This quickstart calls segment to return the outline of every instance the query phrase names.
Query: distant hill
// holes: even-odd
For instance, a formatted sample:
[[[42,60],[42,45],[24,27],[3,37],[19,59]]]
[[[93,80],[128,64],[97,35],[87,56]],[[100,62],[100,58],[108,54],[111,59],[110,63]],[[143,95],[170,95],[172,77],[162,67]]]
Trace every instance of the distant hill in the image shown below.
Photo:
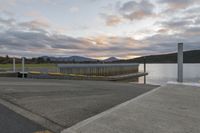
[[[108,58],[102,61],[105,62],[112,62],[119,61],[119,59],[115,57],[112,57]]]
[[[54,57],[43,56],[38,58],[41,58],[45,61],[50,60],[48,61],[57,62],[106,62],[108,63],[118,61],[119,59],[115,57],[110,57],[104,60],[99,60],[85,57],[79,56],[62,57],[55,57]]]
[[[87,62],[98,61],[96,59],[86,58],[88,57],[75,56],[70,56],[72,57],[68,57],[67,61],[73,61],[80,62],[84,62],[87,61],[85,62],[89,61]]]
[[[43,56],[39,58],[43,58],[45,61],[50,60],[48,61],[59,62],[95,62],[98,60],[89,58],[86,57],[78,56],[62,57],[53,57]]]
[[[145,56],[146,59],[146,63],[176,63],[177,61],[177,53],[169,53],[171,54],[167,54],[153,55]],[[200,63],[200,50],[193,50],[191,51],[184,51],[184,63]],[[136,58],[127,60],[121,60],[116,62],[130,63],[128,62],[143,63],[144,61],[144,57],[138,57],[140,58]]]

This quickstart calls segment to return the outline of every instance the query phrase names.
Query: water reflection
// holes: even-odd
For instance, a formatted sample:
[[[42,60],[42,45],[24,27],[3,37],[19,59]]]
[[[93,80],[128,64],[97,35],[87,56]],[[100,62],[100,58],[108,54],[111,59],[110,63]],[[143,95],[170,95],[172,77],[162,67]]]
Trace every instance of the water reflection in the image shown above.
[[[159,85],[167,83],[169,81],[176,81],[177,77],[177,64],[147,64],[146,69],[147,67],[147,72],[150,74],[147,77],[147,83],[152,84],[159,84]],[[184,81],[187,82],[200,82],[200,64],[184,64]],[[141,64],[139,68],[139,71],[143,72],[143,64]],[[139,81],[141,83],[143,83],[143,78],[140,78]]]

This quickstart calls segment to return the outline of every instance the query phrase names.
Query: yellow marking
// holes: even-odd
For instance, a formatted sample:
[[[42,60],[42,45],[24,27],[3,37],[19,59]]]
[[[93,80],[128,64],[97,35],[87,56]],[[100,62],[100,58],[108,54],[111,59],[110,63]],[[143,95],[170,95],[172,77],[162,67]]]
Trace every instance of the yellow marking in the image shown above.
[[[55,75],[59,76],[63,76],[65,74],[59,73],[51,73],[53,72],[47,74],[52,75],[54,75],[57,76]]]
[[[34,71],[30,71],[31,74],[40,74],[41,72]]]
[[[53,133],[47,130],[43,130],[45,131],[37,131],[32,133]]]
[[[67,75],[74,76],[84,76],[86,75],[74,74],[69,74]]]

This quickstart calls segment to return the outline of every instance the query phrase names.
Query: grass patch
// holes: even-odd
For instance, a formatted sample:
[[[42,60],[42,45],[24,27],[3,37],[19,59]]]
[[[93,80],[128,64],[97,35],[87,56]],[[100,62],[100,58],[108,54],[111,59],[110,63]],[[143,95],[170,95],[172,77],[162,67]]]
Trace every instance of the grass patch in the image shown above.
[[[25,64],[25,67],[30,68],[56,68],[57,67],[56,64]],[[13,65],[11,64],[0,64],[0,69],[9,69],[13,67]],[[21,68],[22,65],[20,64],[16,64],[16,68]]]

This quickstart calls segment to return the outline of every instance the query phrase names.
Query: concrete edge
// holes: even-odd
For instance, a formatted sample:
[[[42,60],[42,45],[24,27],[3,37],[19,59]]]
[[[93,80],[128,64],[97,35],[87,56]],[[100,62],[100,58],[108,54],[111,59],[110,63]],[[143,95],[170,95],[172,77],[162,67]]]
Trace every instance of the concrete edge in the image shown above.
[[[168,84],[181,85],[189,86],[200,87],[200,83],[196,83],[192,82],[191,83],[185,82],[180,83],[180,82],[169,81],[169,82],[166,83]]]
[[[136,100],[141,98],[154,92],[158,90],[162,87],[165,86],[164,84],[163,86],[161,86],[152,90],[149,91],[134,98],[130,100],[115,106],[110,109],[107,110],[101,113],[91,117],[76,124],[72,126],[61,131],[61,133],[77,133],[76,130],[77,129],[78,129],[98,119],[110,113],[112,113],[112,112],[121,108]]]
[[[20,115],[40,125],[43,127],[48,129],[54,132],[59,133],[63,128],[63,127],[55,123],[53,123],[53,122],[42,117],[33,113],[22,108],[7,101],[2,99],[0,99],[0,104],[4,105],[4,106]]]

